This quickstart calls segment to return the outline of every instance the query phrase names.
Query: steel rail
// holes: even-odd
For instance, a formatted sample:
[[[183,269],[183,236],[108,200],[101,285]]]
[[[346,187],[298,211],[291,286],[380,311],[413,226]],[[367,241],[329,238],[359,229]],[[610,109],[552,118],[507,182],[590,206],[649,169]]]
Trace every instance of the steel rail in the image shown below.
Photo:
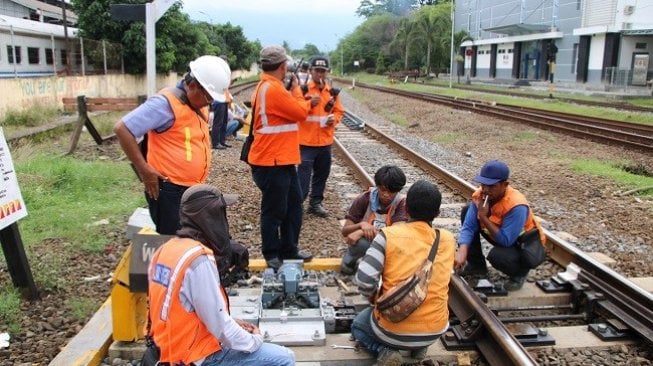
[[[581,277],[596,291],[602,293],[615,305],[611,306],[605,300],[599,304],[613,316],[621,320],[642,337],[653,343],[653,295],[647,292],[624,277],[591,257],[572,244],[562,239],[548,230],[544,229],[547,240],[547,250],[550,258],[565,268],[571,262],[582,268]],[[433,175],[469,200],[476,187],[440,166],[431,162],[411,149],[406,147],[376,127],[366,122],[365,130],[379,140],[392,146],[399,150],[402,155]]]
[[[572,104],[588,106],[599,107],[621,110],[638,112],[653,113],[653,108],[643,106],[639,106],[622,102],[615,103],[580,99],[556,96],[552,98],[543,95],[524,92],[518,92],[506,90],[489,89],[485,88],[463,85],[459,85],[457,86],[453,86],[454,89],[492,94],[504,95],[522,98],[537,99],[545,99]],[[408,81],[408,83],[423,86],[430,86],[434,88],[449,89],[448,87],[420,82]],[[340,78],[334,78],[334,80],[344,83],[349,83],[353,81],[351,80]]]
[[[450,283],[450,290],[449,305],[459,319],[468,319],[473,316],[477,317],[484,325],[484,336],[473,338],[479,350],[490,364],[498,366],[506,365],[506,360],[511,360],[513,365],[533,365],[537,364],[514,336],[506,329],[492,312],[463,280],[454,274]],[[390,144],[401,151],[404,156],[426,171],[437,169],[441,172],[435,176],[446,178],[446,185],[463,194],[468,189],[473,189],[473,186],[462,179],[448,172],[443,168],[431,163],[412,150],[408,149],[395,140],[373,127],[366,125],[367,130],[384,142]],[[347,150],[337,137],[334,140],[336,153],[346,161],[352,169],[364,188],[366,183],[369,187],[374,185],[373,179]],[[358,117],[348,113],[348,118],[361,121]]]
[[[539,114],[534,110],[529,112],[519,107],[500,106],[468,100],[407,91],[391,88],[358,83],[357,85],[363,87],[387,93],[404,96],[415,99],[442,104],[458,109],[464,109],[480,113],[492,115],[499,118],[512,120],[555,131],[562,131],[567,134],[572,134],[579,137],[592,139],[599,142],[611,144],[647,151],[653,151],[653,136],[649,133],[645,132],[641,134],[633,132],[631,124],[623,123],[626,127],[622,129],[617,127],[593,126],[587,122],[587,118],[583,117],[585,122],[576,122],[573,115],[567,115],[563,118]],[[649,131],[645,126],[643,131]],[[630,129],[625,131],[623,129]]]
[[[466,282],[457,275],[453,274],[449,284],[449,307],[460,321],[469,321],[469,324],[464,324],[464,328],[469,331],[469,340],[473,340],[480,351],[490,365],[537,365],[536,361],[532,358],[521,344],[508,330],[492,311],[487,307],[473,290],[468,286]],[[483,323],[483,329],[479,328],[475,325],[474,321]]]

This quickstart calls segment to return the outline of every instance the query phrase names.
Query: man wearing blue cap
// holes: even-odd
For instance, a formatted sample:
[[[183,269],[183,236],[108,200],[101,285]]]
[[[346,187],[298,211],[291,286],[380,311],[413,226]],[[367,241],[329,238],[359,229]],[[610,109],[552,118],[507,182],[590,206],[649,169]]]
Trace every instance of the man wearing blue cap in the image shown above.
[[[482,186],[472,194],[472,202],[461,211],[462,227],[458,241],[459,247],[455,257],[454,265],[456,269],[463,269],[460,275],[487,274],[487,269],[480,241],[481,234],[493,247],[488,254],[487,259],[493,267],[509,276],[509,281],[503,285],[509,291],[521,289],[531,267],[522,262],[518,238],[523,234],[533,229],[539,230],[540,238],[543,244],[545,238],[538,222],[535,218],[524,195],[509,185],[509,168],[503,161],[493,160],[482,166],[480,174],[473,179]]]

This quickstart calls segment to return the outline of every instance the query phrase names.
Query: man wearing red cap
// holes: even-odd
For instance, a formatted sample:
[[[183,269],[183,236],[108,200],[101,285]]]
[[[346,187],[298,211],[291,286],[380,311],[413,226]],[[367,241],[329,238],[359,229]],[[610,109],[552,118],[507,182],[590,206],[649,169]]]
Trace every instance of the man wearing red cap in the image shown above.
[[[493,247],[489,252],[487,258],[493,267],[509,276],[508,282],[504,284],[505,290],[512,291],[521,289],[531,267],[522,262],[520,247],[517,242],[520,236],[533,229],[539,230],[541,240],[544,244],[545,238],[538,222],[535,218],[524,195],[509,185],[509,168],[504,162],[497,160],[488,161],[482,168],[479,175],[473,179],[482,185],[472,194],[472,202],[461,211],[462,226],[458,241],[459,247],[455,257],[455,269],[463,269],[460,275],[487,274],[487,269],[480,241],[481,234]]]

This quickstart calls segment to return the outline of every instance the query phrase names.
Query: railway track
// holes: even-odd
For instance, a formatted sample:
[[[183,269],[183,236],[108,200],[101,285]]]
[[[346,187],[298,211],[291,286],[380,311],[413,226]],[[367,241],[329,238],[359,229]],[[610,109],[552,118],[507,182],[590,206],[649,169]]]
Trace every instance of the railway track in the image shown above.
[[[570,297],[570,302],[575,305],[569,307],[567,314],[559,315],[515,317],[505,319],[510,322],[526,323],[536,321],[570,320],[592,322],[590,328],[600,335],[630,332],[635,334],[646,342],[653,343],[653,296],[569,243],[546,231],[550,260],[563,267],[573,268],[551,280],[542,280],[537,283],[544,292],[563,287],[568,291],[581,291],[583,295]],[[360,151],[376,151],[375,156],[383,156],[383,163],[393,163],[405,169],[409,182],[426,177],[438,182],[443,194],[444,205],[440,218],[436,219],[435,226],[440,226],[437,220],[457,219],[459,210],[470,197],[475,187],[395,140],[391,135],[351,114],[347,114],[344,123],[351,129],[337,132],[336,143],[338,155],[355,171],[355,176],[366,185],[372,184],[370,176],[379,166],[378,159],[363,158],[359,161]],[[546,336],[540,341],[517,339],[495,314],[498,310],[485,306],[463,279],[454,274],[450,287],[450,307],[461,323],[445,336],[453,348],[462,343],[473,343],[491,365],[504,365],[506,360],[511,360],[511,364],[528,365],[535,362],[519,343],[546,344]]]
[[[493,116],[499,118],[528,124],[536,127],[579,137],[603,143],[615,145],[647,152],[653,152],[653,126],[582,116],[522,107],[516,107],[494,103],[490,104],[472,100],[406,91],[393,88],[377,86],[358,82],[356,86],[429,102],[441,104],[458,109],[462,109]]]
[[[625,102],[609,102],[562,97],[558,96],[554,96],[554,100],[572,104],[599,107],[610,108],[627,111],[653,113],[653,108],[641,106],[639,106]],[[535,99],[542,99],[544,96],[540,94],[536,94],[525,92],[521,92],[509,90],[501,90],[495,89],[491,90],[487,88],[470,86],[468,85],[458,85],[452,87],[456,89],[480,92],[484,93],[504,95],[515,97]],[[424,85],[423,83],[409,82],[415,84]],[[440,86],[431,85],[436,88]]]
[[[451,285],[461,289],[452,291],[451,299],[456,317],[464,320],[453,324],[464,334],[470,334],[465,343],[457,345],[454,341],[451,349],[479,349],[489,364],[505,365],[508,359],[514,364],[534,364],[533,351],[529,349],[527,353],[523,353],[521,343],[530,342],[528,338],[520,338],[518,343],[508,323],[538,322],[542,324],[557,319],[574,320],[583,322],[587,316],[583,313],[541,316],[523,316],[505,315],[492,318],[490,314],[504,314],[509,311],[524,310],[533,311],[539,308],[556,308],[571,311],[578,307],[583,299],[575,300],[569,295],[552,295],[559,301],[557,305],[532,305],[522,307],[515,305],[518,301],[513,297],[504,298],[504,302],[498,298],[488,297],[488,303],[491,307],[485,306],[464,281],[455,277]],[[443,206],[441,218],[448,228],[456,228],[451,223],[459,220],[458,212],[468,199],[467,190],[473,188],[468,182],[454,176],[438,176],[422,167],[430,164],[429,159],[412,157],[408,163],[402,153],[397,153],[392,146],[381,142],[382,137],[376,132],[371,132],[374,126],[367,125],[364,129],[360,129],[361,121],[354,116],[350,116],[346,122],[352,125],[354,129],[350,131],[339,129],[338,141],[344,145],[350,145],[350,155],[356,160],[354,150],[368,151],[373,150],[378,151],[376,164],[358,163],[368,174],[356,174],[360,183],[365,187],[370,184],[369,175],[382,164],[393,163],[406,167],[409,182],[422,178],[438,182],[440,187],[451,186],[451,190],[444,194],[443,202],[448,203]],[[562,263],[577,261],[577,253],[571,252],[563,256],[564,251],[551,252],[552,259],[560,256]],[[449,340],[457,338],[455,333],[447,334],[442,339]],[[621,304],[614,306],[608,305],[610,301],[605,301],[605,308],[620,308]],[[377,137],[369,139],[364,136],[369,132]],[[350,168],[336,167],[334,173],[338,174],[338,169],[349,170]],[[533,331],[532,327],[523,327],[527,333]],[[652,319],[645,313],[640,314],[645,319]],[[596,327],[601,329],[609,327],[604,324]],[[607,342],[608,347],[619,342]],[[650,301],[646,294],[644,304]],[[596,298],[595,304],[604,300]],[[584,280],[583,276],[579,276],[579,281]],[[541,348],[545,354],[547,348]],[[540,328],[534,328],[538,333]],[[403,144],[394,142],[399,146]],[[511,332],[505,333],[509,328]],[[352,191],[360,191],[359,188]],[[538,275],[531,277],[542,277]]]

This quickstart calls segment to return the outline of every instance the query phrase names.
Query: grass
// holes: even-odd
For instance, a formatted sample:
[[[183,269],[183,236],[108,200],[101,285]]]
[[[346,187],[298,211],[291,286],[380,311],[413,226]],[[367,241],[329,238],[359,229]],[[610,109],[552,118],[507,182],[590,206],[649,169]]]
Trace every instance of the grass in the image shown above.
[[[114,111],[112,112],[105,112],[91,116],[89,117],[93,124],[100,134],[101,136],[105,136],[109,135],[113,133],[113,125],[127,113],[123,111]]]
[[[442,81],[440,86],[426,84],[402,83],[391,84],[385,76],[360,73],[355,75],[356,80],[371,84],[376,84],[381,86],[397,88],[403,90],[477,100],[489,103],[495,102],[502,104],[555,111],[627,122],[653,125],[653,120],[648,113],[642,113],[616,110],[611,108],[606,108],[578,105],[549,99],[543,94],[541,99],[524,98],[466,90],[457,85],[451,90]],[[650,98],[632,99],[632,103],[638,105],[651,106]],[[590,100],[607,101],[603,98],[586,97],[576,98],[567,94],[559,93],[561,97]],[[489,93],[495,87],[487,87]]]
[[[525,131],[517,133],[514,137],[514,140],[520,142],[529,142],[534,140],[538,138],[538,134],[534,132],[530,131]]]
[[[409,123],[405,116],[394,113],[386,113],[384,117],[390,121],[398,125],[404,127],[408,127]]]
[[[6,287],[0,290],[0,332],[8,332],[12,334],[17,334],[20,330],[20,295],[17,289]]]
[[[88,318],[89,314],[91,314],[97,309],[99,305],[97,300],[85,297],[79,297],[69,298],[66,302],[66,306],[70,311],[73,318],[78,321],[84,321]]]
[[[442,134],[436,135],[432,137],[432,141],[438,143],[451,143],[456,142],[464,138],[464,136],[460,134],[454,133],[445,133],[447,134]]]
[[[644,189],[647,187],[653,187],[653,177],[649,171],[648,176],[644,174],[634,174],[625,170],[634,168],[627,162],[613,162],[593,160],[576,160],[571,163],[572,169],[577,172],[598,176],[607,177],[613,180],[618,184],[626,188],[624,190],[641,189],[636,195],[649,196],[653,195],[653,188]]]
[[[34,105],[28,111],[8,111],[0,122],[0,126],[7,127],[32,127],[41,125],[50,122],[54,119],[59,116],[60,112],[55,108],[49,108],[38,105]]]
[[[143,198],[133,172],[127,163],[107,160],[102,161],[82,160],[67,156],[59,157],[44,153],[36,153],[28,158],[17,158],[15,162],[22,193],[29,215],[21,221],[21,232],[26,246],[51,238],[60,238],[71,243],[71,247],[98,252],[109,242],[103,235],[99,221],[105,219],[111,222],[121,220],[134,208],[143,205]]]

